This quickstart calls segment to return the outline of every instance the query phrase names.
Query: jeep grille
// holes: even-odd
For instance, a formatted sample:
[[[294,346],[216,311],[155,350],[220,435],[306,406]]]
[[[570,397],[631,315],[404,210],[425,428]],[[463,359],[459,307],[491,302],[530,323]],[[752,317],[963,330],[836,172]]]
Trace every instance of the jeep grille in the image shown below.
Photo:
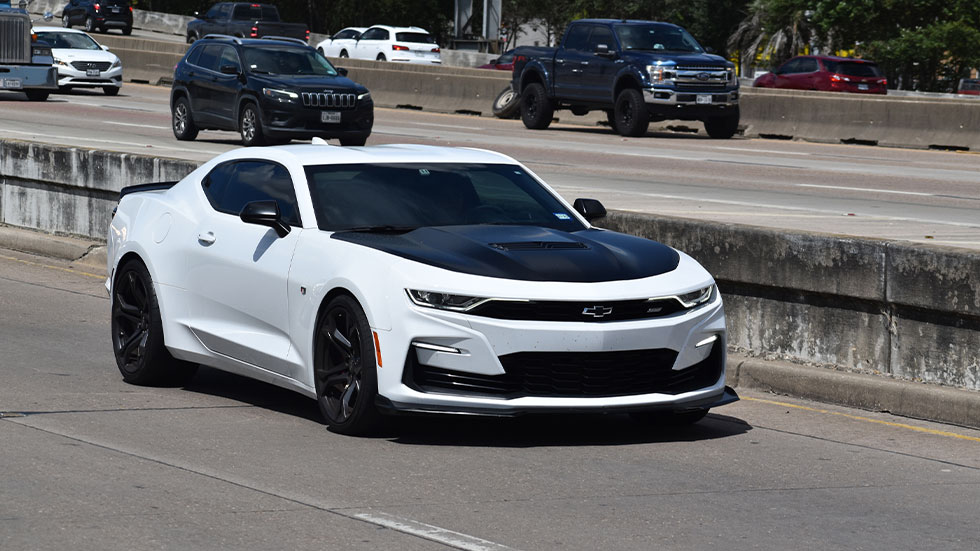
[[[317,93],[303,92],[302,96],[303,106],[309,107],[343,109],[350,109],[354,107],[357,99],[355,94],[343,93]]]

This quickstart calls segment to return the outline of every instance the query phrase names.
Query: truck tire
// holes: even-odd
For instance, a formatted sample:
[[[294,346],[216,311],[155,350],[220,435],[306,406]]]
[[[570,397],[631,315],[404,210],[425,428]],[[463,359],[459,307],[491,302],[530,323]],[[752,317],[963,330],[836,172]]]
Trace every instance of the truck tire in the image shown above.
[[[729,139],[737,132],[740,116],[739,110],[736,106],[734,112],[724,116],[712,117],[704,121],[705,130],[712,139]]]
[[[50,93],[48,90],[26,90],[24,91],[29,101],[45,101],[48,97]]]
[[[626,88],[619,93],[614,106],[614,130],[623,136],[636,137],[644,135],[647,131],[650,120],[641,92],[634,88]]]
[[[495,116],[504,119],[513,119],[519,116],[521,104],[520,95],[514,91],[512,85],[509,85],[499,93],[494,101],[492,109]]]
[[[528,129],[546,129],[550,124],[553,118],[554,110],[543,85],[539,83],[533,83],[525,87],[521,95],[521,117],[524,124]]]

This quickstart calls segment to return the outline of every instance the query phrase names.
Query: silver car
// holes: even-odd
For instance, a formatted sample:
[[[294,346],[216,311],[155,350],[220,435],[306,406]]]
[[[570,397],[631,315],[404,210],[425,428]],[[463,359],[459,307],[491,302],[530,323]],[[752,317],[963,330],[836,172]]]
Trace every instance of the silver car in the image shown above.
[[[36,27],[37,40],[51,45],[55,65],[58,71],[58,88],[66,89],[76,87],[101,87],[106,95],[117,95],[123,83],[122,64],[118,57],[99,44],[87,34],[81,31],[56,27]]]

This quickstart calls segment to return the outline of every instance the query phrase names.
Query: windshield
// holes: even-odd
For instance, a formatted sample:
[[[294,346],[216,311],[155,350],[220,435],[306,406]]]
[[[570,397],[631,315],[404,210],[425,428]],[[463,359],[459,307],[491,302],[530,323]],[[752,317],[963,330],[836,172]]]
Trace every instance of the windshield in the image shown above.
[[[418,227],[481,224],[523,225],[540,226],[566,231],[583,230],[584,226],[562,203],[518,165],[484,164],[411,163],[407,164],[355,164],[308,166],[306,171],[319,229],[331,231],[409,231]]]
[[[623,50],[654,51],[665,51],[689,53],[703,53],[703,49],[698,43],[688,32],[681,28],[673,25],[653,23],[655,24],[632,24],[616,25],[615,30]]]
[[[264,45],[260,47],[244,48],[245,65],[250,72],[264,74],[301,75],[334,76],[338,74],[335,68],[321,55],[311,48],[295,47],[284,45]]]
[[[47,43],[53,48],[95,50],[100,50],[101,48],[95,41],[86,34],[65,32],[47,31],[37,33],[38,41]]]
[[[844,61],[824,60],[827,70],[832,73],[841,74],[849,76],[864,77],[877,77],[882,75],[876,64],[868,62],[854,62]]]

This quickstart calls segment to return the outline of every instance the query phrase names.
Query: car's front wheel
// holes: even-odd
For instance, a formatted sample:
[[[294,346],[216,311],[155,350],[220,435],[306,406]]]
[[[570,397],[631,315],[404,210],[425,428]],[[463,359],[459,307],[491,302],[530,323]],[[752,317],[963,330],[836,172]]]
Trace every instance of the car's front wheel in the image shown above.
[[[727,139],[732,137],[737,133],[740,116],[737,106],[734,111],[728,115],[715,117],[710,118],[704,121],[705,130],[711,138],[718,139]]]
[[[525,87],[521,95],[521,117],[525,126],[530,129],[545,129],[551,124],[554,113],[554,108],[549,99],[543,85],[539,83],[533,83]]]
[[[126,382],[139,385],[179,384],[187,381],[196,371],[198,365],[174,359],[165,346],[163,327],[160,315],[159,306],[150,275],[143,263],[135,259],[127,262],[118,269],[112,292],[111,317],[112,344],[117,366]]]
[[[243,145],[247,147],[264,145],[266,141],[262,127],[261,119],[257,108],[254,104],[248,103],[241,110],[239,121],[239,127]]]
[[[121,31],[123,35],[128,36],[132,34],[132,27],[126,27],[121,30]]]
[[[194,32],[189,32],[187,35],[186,41],[189,45],[190,44],[194,43],[199,38],[197,33],[196,31]]]
[[[636,137],[644,135],[649,127],[650,118],[646,108],[642,94],[638,89],[628,88],[621,91],[615,102],[614,111],[614,129],[623,136]]]
[[[49,97],[50,92],[46,90],[26,90],[25,93],[29,101],[44,101]]]
[[[189,103],[186,98],[181,97],[177,99],[173,107],[172,116],[172,127],[175,138],[181,141],[190,141],[195,139],[198,134],[198,129],[195,125]]]
[[[114,86],[104,86],[103,89],[104,94],[108,96],[117,96],[120,90],[120,87]]]
[[[355,299],[347,295],[339,295],[331,300],[324,309],[318,321],[314,337],[314,380],[319,409],[332,431],[351,435],[368,433],[377,428],[382,418],[375,405],[377,393],[377,364],[375,354],[375,344],[369,323],[363,310]]]

